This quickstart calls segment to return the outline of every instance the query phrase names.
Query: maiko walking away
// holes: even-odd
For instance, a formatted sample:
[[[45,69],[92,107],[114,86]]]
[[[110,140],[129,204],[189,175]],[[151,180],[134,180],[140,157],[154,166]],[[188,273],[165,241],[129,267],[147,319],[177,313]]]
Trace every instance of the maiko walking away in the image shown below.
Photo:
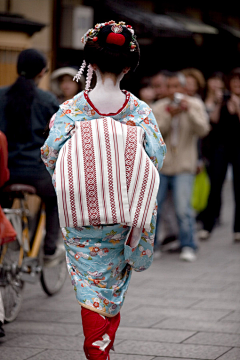
[[[85,338],[84,349],[87,359],[110,359],[109,352],[113,345],[116,331],[120,322],[120,312],[130,281],[132,270],[143,271],[152,264],[156,219],[156,198],[159,180],[158,171],[162,166],[166,148],[151,108],[129,92],[120,90],[120,81],[127,72],[136,68],[139,61],[139,46],[131,26],[112,21],[96,25],[86,33],[83,39],[85,59],[76,78],[79,79],[87,64],[88,68],[86,90],[78,94],[72,99],[63,103],[51,122],[49,136],[42,148],[42,158],[53,179],[53,183],[57,190],[60,220],[67,256],[67,262],[77,300],[80,304]],[[95,88],[90,90],[92,72],[96,72],[97,82]],[[80,140],[83,152],[75,152]],[[138,163],[142,171],[138,171],[134,165]]]

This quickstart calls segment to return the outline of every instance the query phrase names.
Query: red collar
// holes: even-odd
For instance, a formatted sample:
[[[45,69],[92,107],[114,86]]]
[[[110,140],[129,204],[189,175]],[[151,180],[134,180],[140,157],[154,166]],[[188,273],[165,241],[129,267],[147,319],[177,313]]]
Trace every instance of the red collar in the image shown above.
[[[89,104],[99,115],[104,116],[114,116],[119,114],[125,107],[129,101],[130,95],[130,93],[128,91],[124,90],[121,91],[126,95],[126,99],[123,105],[116,113],[112,113],[104,114],[99,112],[98,110],[91,101],[88,95],[88,90],[84,91],[84,96],[86,100]]]

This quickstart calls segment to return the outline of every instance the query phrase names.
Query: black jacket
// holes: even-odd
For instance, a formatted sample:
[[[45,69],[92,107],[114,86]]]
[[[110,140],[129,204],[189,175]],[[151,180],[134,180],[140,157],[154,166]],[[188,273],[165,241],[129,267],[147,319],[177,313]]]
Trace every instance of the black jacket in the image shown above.
[[[12,142],[8,140],[9,162],[8,164],[11,174],[18,175],[16,174],[27,175],[31,171],[38,173],[41,177],[41,171],[45,170],[45,166],[42,162],[40,154],[40,149],[44,143],[45,139],[44,131],[52,115],[58,110],[59,106],[58,100],[56,98],[52,93],[42,90],[36,87],[35,94],[31,109],[31,122],[32,140],[26,143],[16,142]],[[5,115],[5,107],[7,102],[7,98],[6,94],[9,88],[10,87],[0,88],[0,130],[7,135],[6,133],[7,125],[7,121]]]

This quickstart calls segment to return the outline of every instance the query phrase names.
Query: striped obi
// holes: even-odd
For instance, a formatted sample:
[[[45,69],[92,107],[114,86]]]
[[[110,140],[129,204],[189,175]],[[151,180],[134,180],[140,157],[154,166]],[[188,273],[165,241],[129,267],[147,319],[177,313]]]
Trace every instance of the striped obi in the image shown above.
[[[134,227],[149,229],[159,186],[159,175],[157,170],[143,148],[144,131],[141,127],[122,124],[109,117],[86,121],[76,121],[72,137],[64,145],[60,151],[56,166],[56,188],[60,223],[60,227],[76,227],[105,224],[115,224],[119,223]]]

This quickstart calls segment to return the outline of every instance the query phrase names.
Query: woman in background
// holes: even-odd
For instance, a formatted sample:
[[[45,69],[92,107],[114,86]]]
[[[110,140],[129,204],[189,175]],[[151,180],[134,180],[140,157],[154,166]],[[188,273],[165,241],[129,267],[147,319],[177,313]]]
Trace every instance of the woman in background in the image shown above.
[[[58,99],[60,104],[66,101],[67,100],[72,98],[78,93],[84,89],[84,80],[81,76],[80,82],[78,83],[72,80],[77,73],[77,69],[73,67],[63,67],[54,71],[51,75],[51,88],[52,92],[56,95]]]
[[[185,75],[186,81],[186,92],[188,96],[194,96],[199,98],[202,99],[205,86],[205,80],[203,75],[201,71],[197,69],[193,68],[187,68],[181,71]]]
[[[213,229],[219,215],[219,211],[221,204],[221,198],[222,188],[226,175],[229,164],[232,164],[233,172],[233,183],[235,206],[235,210],[233,230],[233,238],[234,242],[240,242],[240,155],[240,144],[239,140],[240,134],[240,68],[235,68],[230,74],[228,78],[228,87],[230,91],[229,96],[225,98],[221,95],[216,97],[217,105],[216,115],[219,111],[219,107],[221,106],[219,117],[211,118],[211,112],[210,117],[214,126],[211,135],[211,149],[209,159],[209,173],[211,184],[211,189],[208,201],[208,204],[202,215],[203,227],[199,234],[200,239],[204,240],[209,237]],[[219,81],[220,86],[224,84]]]
[[[143,77],[145,78],[142,78],[139,86],[139,93],[138,95],[139,99],[145,102],[150,106],[154,103],[155,97],[155,92],[151,84],[151,78],[147,77]]]
[[[207,83],[206,89],[205,106],[208,113],[210,122],[212,125],[216,123],[218,123],[220,115],[225,87],[224,74],[220,72],[215,72],[208,78]]]
[[[205,107],[209,117],[209,121],[211,126],[211,130],[209,134],[205,138],[201,139],[200,144],[200,152],[206,168],[209,176],[210,174],[210,160],[212,156],[212,152],[215,148],[215,132],[217,125],[219,121],[221,109],[223,104],[223,97],[225,90],[225,78],[223,72],[215,72],[208,78],[206,86]],[[221,210],[221,198],[220,196],[219,207],[216,217],[216,225],[221,223],[221,218],[220,214]],[[196,219],[202,224],[202,218],[204,215],[204,210],[198,214]],[[203,236],[202,231],[199,236]]]

